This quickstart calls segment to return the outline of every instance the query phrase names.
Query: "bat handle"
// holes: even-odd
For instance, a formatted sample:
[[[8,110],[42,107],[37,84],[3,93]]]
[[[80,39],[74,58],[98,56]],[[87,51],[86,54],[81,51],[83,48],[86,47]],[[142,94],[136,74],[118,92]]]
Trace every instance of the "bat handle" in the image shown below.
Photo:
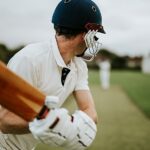
[[[46,105],[44,105],[41,110],[40,113],[35,117],[39,120],[46,118],[46,117],[48,114],[50,110]]]
[[[57,108],[57,107],[59,100],[57,96],[46,96],[44,102],[45,100],[45,103],[41,109],[40,114],[39,112],[36,118],[38,119],[38,120],[46,118],[46,117],[50,110],[50,108]]]

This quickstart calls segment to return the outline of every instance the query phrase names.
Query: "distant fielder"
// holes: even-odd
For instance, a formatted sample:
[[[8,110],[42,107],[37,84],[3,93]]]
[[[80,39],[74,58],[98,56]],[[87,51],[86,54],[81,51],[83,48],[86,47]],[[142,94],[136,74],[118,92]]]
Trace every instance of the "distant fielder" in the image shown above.
[[[92,0],[61,0],[57,6],[53,14],[52,21],[54,25],[54,31],[51,31],[51,39],[45,42],[37,43],[28,45],[15,55],[8,63],[8,67],[45,94],[50,97],[45,102],[46,106],[51,109],[44,119],[39,119],[35,118],[32,122],[27,122],[5,109],[1,107],[0,110],[0,150],[31,150],[35,148],[38,143],[43,143],[52,146],[59,146],[69,150],[83,150],[89,147],[95,138],[97,130],[96,124],[97,122],[97,115],[91,93],[88,84],[88,71],[87,66],[83,59],[89,58],[89,56],[94,57],[100,49],[100,44],[98,38],[96,35],[97,32],[105,33],[102,24],[102,19],[100,11],[97,5]],[[70,117],[67,110],[61,107],[64,102],[72,92],[76,101],[78,108]],[[86,49],[91,54],[86,57]]]
[[[101,86],[104,90],[108,90],[110,86],[110,71],[111,67],[110,62],[106,57],[106,59],[100,60],[98,64],[100,70],[99,71],[99,77],[101,82]]]

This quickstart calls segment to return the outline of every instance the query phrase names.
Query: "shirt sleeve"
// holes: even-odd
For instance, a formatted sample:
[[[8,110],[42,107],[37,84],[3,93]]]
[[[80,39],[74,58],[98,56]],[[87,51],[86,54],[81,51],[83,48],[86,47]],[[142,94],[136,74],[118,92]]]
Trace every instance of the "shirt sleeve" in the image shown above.
[[[88,70],[87,65],[83,60],[81,61],[80,62],[77,66],[78,70],[77,68],[77,80],[75,88],[75,91],[80,90],[89,90],[88,81]]]
[[[37,84],[35,69],[35,68],[32,62],[28,57],[21,55],[18,54],[14,56],[9,62],[7,66],[10,69],[25,80],[29,83],[34,86],[38,85]]]

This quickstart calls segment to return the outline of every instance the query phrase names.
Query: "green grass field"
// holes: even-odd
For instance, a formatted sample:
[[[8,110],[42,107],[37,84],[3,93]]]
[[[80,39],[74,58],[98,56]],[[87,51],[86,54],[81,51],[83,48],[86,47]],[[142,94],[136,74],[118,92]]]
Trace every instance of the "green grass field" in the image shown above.
[[[124,89],[127,94],[140,109],[149,117],[150,117],[150,75],[146,74],[142,74],[141,72],[121,71],[115,71],[111,72],[111,85],[118,85]],[[96,85],[100,84],[99,79],[98,71],[90,71],[89,74],[89,80],[91,85]]]
[[[91,147],[87,150],[150,150],[150,119],[144,115],[150,116],[150,95],[149,91],[150,87],[150,75],[145,75],[138,72],[118,71],[113,71],[111,74],[111,88],[107,91],[102,90],[100,86],[98,71],[89,71],[89,81],[96,106],[97,111],[99,120],[98,128],[98,132],[95,140]],[[67,100],[64,106],[72,112],[76,109],[75,103],[71,98]],[[54,148],[43,145],[39,145],[36,150],[63,150],[60,148]]]

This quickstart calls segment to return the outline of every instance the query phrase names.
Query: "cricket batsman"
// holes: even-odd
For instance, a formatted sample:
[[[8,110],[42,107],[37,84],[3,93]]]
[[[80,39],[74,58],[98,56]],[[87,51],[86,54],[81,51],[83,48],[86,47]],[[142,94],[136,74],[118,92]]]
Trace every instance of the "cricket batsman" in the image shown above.
[[[46,41],[28,45],[16,54],[8,63],[8,67],[46,95],[45,106],[51,110],[41,119],[36,118],[31,122],[27,122],[18,116],[2,107],[0,107],[0,150],[33,150],[39,142],[49,145],[50,150],[52,145],[64,148],[66,150],[83,150],[89,147],[94,140],[97,132],[97,114],[95,108],[93,99],[88,84],[88,70],[84,59],[93,59],[100,49],[99,37],[97,36],[97,32],[105,33],[102,24],[102,18],[101,13],[97,5],[91,0],[61,0],[55,9],[51,20],[55,28],[51,32],[51,38]],[[69,115],[69,111],[61,107],[70,94],[73,94],[78,108],[72,115]]]

